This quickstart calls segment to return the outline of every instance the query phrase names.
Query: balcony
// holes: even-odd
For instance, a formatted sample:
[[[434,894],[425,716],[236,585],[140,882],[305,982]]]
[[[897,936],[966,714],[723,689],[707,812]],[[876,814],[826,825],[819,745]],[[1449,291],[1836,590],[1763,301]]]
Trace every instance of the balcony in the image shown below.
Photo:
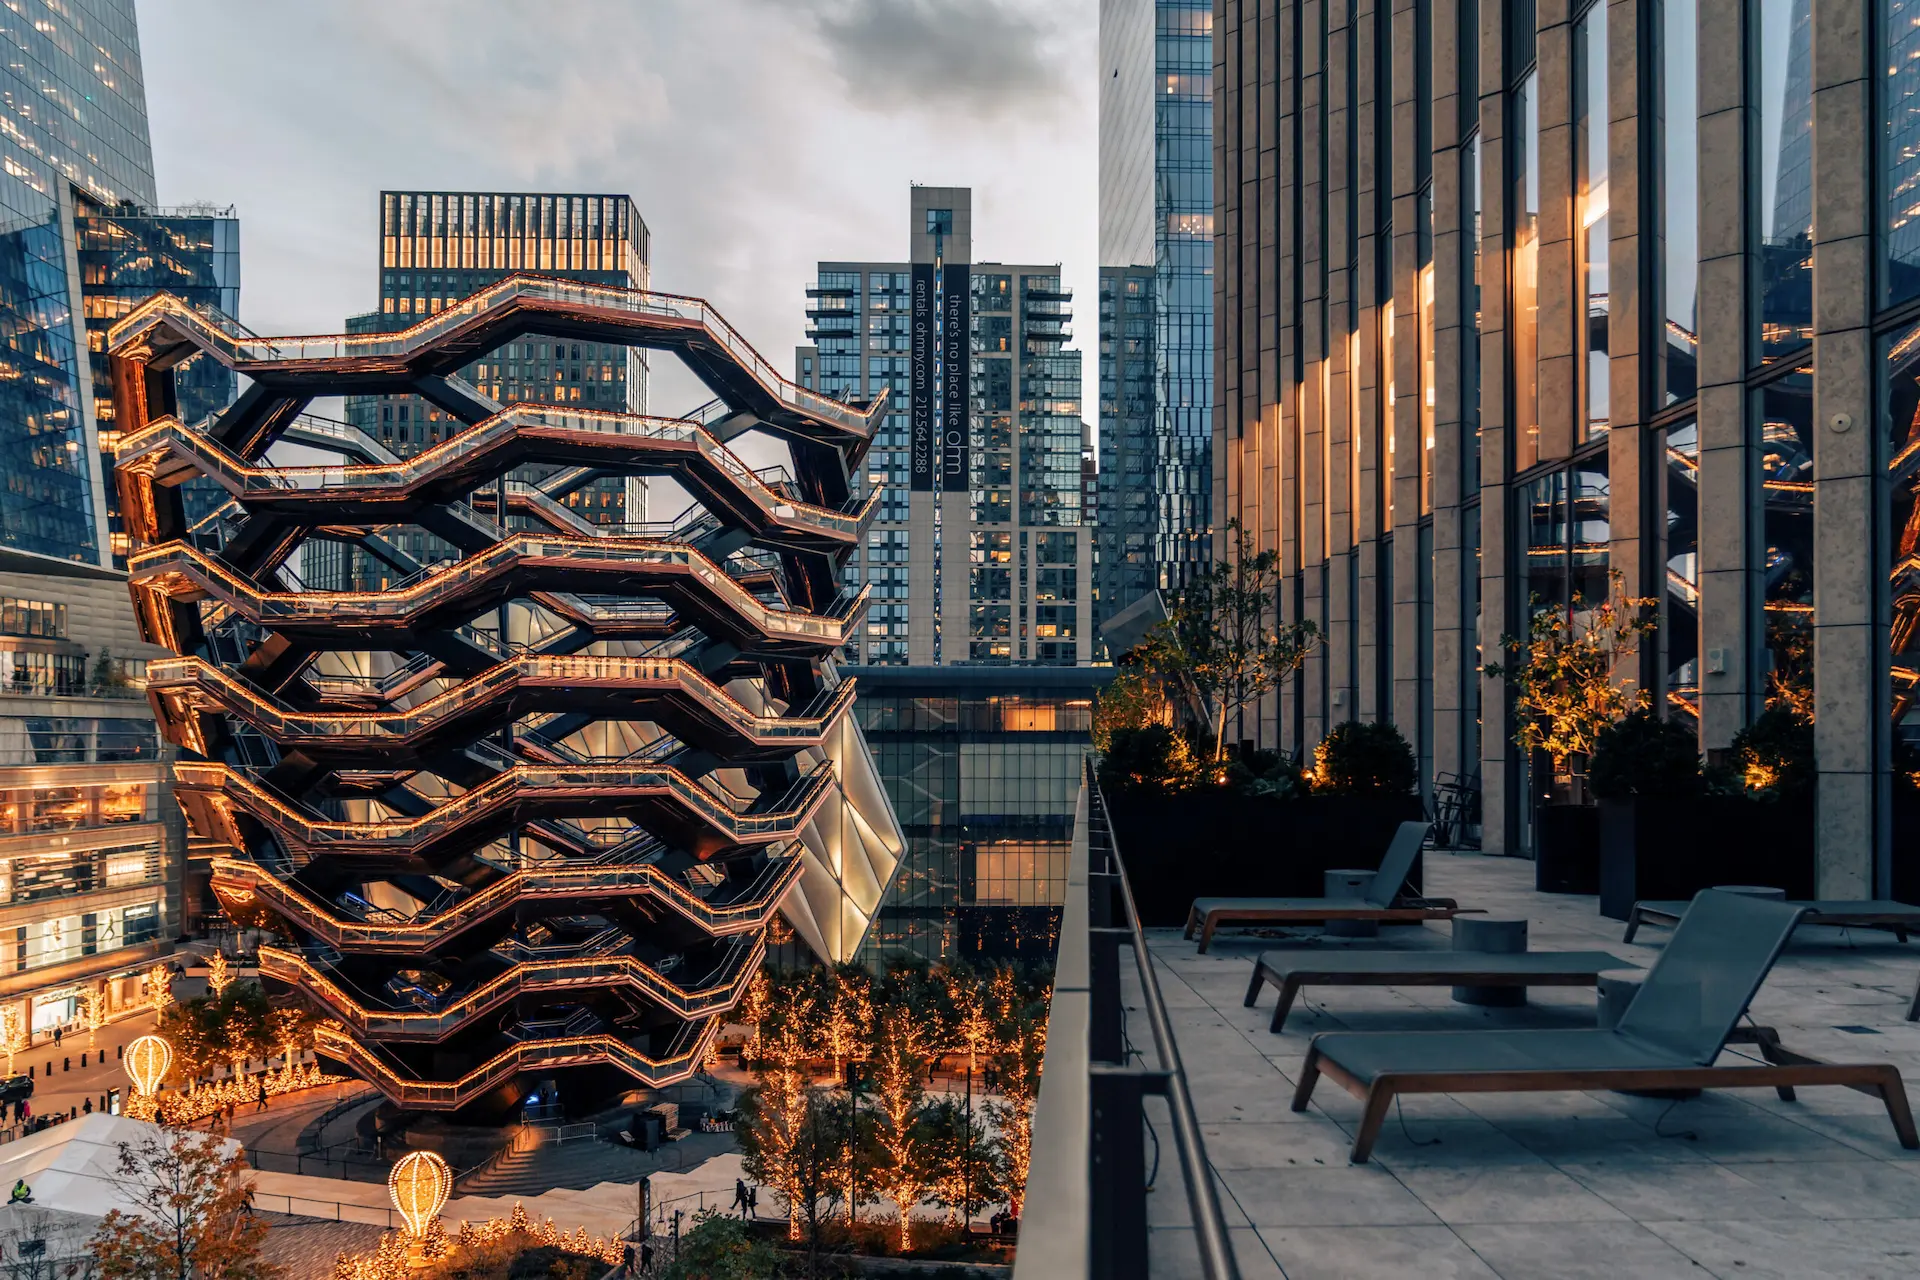
[[[1899,1148],[1881,1102],[1843,1089],[1803,1089],[1790,1101],[1768,1088],[1710,1090],[1692,1098],[1611,1092],[1410,1094],[1386,1121],[1368,1164],[1348,1163],[1361,1105],[1324,1078],[1303,1113],[1289,1106],[1309,1041],[1324,1031],[1593,1027],[1596,1003],[1592,987],[1533,987],[1519,1008],[1455,1004],[1446,986],[1309,987],[1276,1034],[1272,988],[1244,1004],[1258,955],[1336,958],[1346,947],[1419,953],[1451,949],[1446,924],[1383,928],[1380,938],[1349,943],[1302,927],[1218,935],[1205,956],[1175,928],[1135,929],[1122,909],[1101,929],[1102,849],[1127,835],[1107,832],[1092,788],[1076,841],[1016,1280],[1107,1277],[1410,1276],[1510,1277],[1908,1274],[1911,1222],[1920,1216],[1920,1154]],[[1749,1020],[1773,1029],[1793,1053],[1836,1062],[1894,1061],[1912,1087],[1920,1076],[1920,1037],[1906,1017],[1916,986],[1911,952],[1888,933],[1801,925],[1750,1004]],[[1589,896],[1536,893],[1530,861],[1428,849],[1423,888],[1531,925],[1531,950],[1599,950],[1619,956],[1624,969],[1652,965],[1672,934],[1644,927],[1631,945]],[[1153,1194],[1142,1190],[1155,1150],[1135,1118],[1144,1104],[1159,1148]],[[1731,1044],[1719,1065],[1743,1066],[1764,1051]],[[1194,1192],[1191,1172],[1210,1167],[1209,1194]],[[1129,957],[1139,946],[1154,978]],[[1122,1232],[1118,1252],[1100,1241]]]

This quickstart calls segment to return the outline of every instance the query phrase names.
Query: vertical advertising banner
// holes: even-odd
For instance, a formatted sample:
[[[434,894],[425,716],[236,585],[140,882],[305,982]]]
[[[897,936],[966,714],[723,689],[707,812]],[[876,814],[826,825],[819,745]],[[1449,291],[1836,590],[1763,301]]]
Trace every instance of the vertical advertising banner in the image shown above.
[[[943,379],[939,450],[940,488],[944,491],[967,491],[969,479],[971,271],[968,263],[949,263],[943,266],[944,306],[942,344]]]
[[[934,385],[935,343],[934,265],[916,263],[911,266],[911,432],[910,487],[912,491],[935,491],[935,389]]]

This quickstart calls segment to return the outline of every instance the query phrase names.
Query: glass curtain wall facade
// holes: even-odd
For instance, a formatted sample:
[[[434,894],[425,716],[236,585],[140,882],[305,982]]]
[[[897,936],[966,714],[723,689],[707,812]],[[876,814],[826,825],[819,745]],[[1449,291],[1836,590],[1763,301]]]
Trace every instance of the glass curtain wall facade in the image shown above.
[[[0,358],[0,547],[91,564],[102,564],[107,553],[102,486],[91,430],[92,392],[86,367],[71,227],[76,194],[97,203],[154,205],[156,198],[133,0],[77,0],[57,6],[23,5],[0,11],[0,40],[8,54],[0,68],[0,110],[7,124],[0,131],[0,322],[6,329]]]
[[[1104,0],[1101,6],[1100,243],[1102,270],[1101,385],[1115,390],[1101,400],[1102,527],[1099,578],[1100,621],[1126,608],[1149,589],[1176,589],[1210,563],[1212,554],[1214,329],[1213,18],[1211,0]],[[1138,383],[1141,359],[1150,371],[1148,403],[1143,409],[1127,388]],[[1109,316],[1105,296],[1111,287],[1117,304]],[[1139,304],[1152,319],[1143,336]]]
[[[1229,3],[1216,33],[1218,506],[1280,552],[1295,604],[1329,637],[1313,665],[1237,727],[1240,735],[1303,753],[1338,719],[1391,719],[1419,746],[1424,773],[1479,778],[1488,850],[1529,853],[1533,804],[1563,784],[1517,757],[1510,691],[1480,670],[1541,609],[1579,616],[1612,590],[1657,600],[1658,628],[1627,674],[1655,707],[1696,729],[1703,754],[1720,750],[1765,711],[1785,707],[1818,723],[1818,882],[1823,896],[1872,896],[1920,886],[1902,851],[1917,844],[1912,760],[1920,759],[1920,515],[1920,77],[1914,0],[1875,0],[1871,47],[1817,0],[1663,0],[1653,5],[1538,8],[1528,0],[1441,0],[1401,8],[1282,1],[1270,14]],[[1876,87],[1870,118],[1814,113],[1821,89],[1867,81]],[[1299,446],[1323,420],[1349,432],[1328,451]],[[1429,454],[1420,489],[1394,459]],[[1865,338],[1879,356],[1879,377],[1859,376]],[[1416,214],[1414,227],[1388,221],[1389,206]]]
[[[349,333],[397,332],[517,271],[621,288],[648,289],[650,233],[627,195],[383,191],[380,197],[380,293],[378,310],[347,319]],[[638,414],[647,412],[648,353],[623,346],[525,335],[463,367],[458,376],[499,404],[541,403]],[[347,425],[378,452],[407,458],[458,433],[462,424],[449,408],[410,394],[347,396]],[[301,572],[311,586],[339,590],[379,590],[405,575],[395,565],[330,541],[307,546]],[[599,480],[552,495],[588,523],[604,526],[644,526],[645,481],[632,478]],[[452,546],[417,530],[400,533],[397,548],[409,560],[428,565],[455,558]],[[517,470],[512,480],[529,483],[547,478],[553,468]]]
[[[1073,671],[1005,671],[902,667],[854,667],[845,672],[859,681],[857,713],[904,834],[906,849],[861,951],[861,960],[878,965],[900,956],[939,960],[1051,957],[1056,942],[1082,760],[1091,746],[1092,700],[1112,670],[1083,667]]]
[[[76,196],[74,236],[82,292],[97,445],[101,458],[112,567],[124,570],[129,544],[112,478],[113,452],[123,434],[115,427],[110,364],[106,349],[106,331],[141,301],[160,291],[229,315],[237,314],[240,288],[239,224],[232,207],[190,206],[172,209],[148,209],[126,202],[109,207]],[[176,414],[185,423],[200,424],[233,401],[238,383],[232,371],[202,353],[184,360],[175,372]],[[225,500],[214,485],[196,481],[187,492],[189,519],[198,521]]]
[[[843,569],[848,590],[871,584],[871,602],[862,635],[847,644],[844,661],[875,666],[1086,664],[1093,659],[1093,529],[1083,508],[1081,352],[1069,349],[1072,295],[1061,284],[1058,265],[1027,266],[971,261],[970,190],[915,186],[910,196],[910,259],[902,262],[821,262],[806,297],[810,344],[795,350],[795,381],[829,396],[861,405],[888,396],[879,431],[855,481],[860,496],[880,495],[862,549]]]
[[[38,1042],[93,1003],[114,1017],[145,1004],[144,972],[184,929],[184,835],[144,687],[146,662],[164,651],[141,643],[127,594],[112,473],[113,418],[101,357],[105,325],[156,286],[234,304],[238,288],[236,223],[198,210],[157,210],[134,0],[17,4],[0,11],[0,262],[0,736],[0,1002]],[[182,410],[206,414],[232,397],[230,388],[198,368]]]

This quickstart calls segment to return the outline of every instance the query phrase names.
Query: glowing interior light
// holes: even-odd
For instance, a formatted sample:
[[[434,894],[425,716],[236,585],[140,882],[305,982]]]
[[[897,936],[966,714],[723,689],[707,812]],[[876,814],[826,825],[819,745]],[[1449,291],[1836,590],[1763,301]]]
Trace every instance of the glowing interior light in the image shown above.
[[[442,1157],[430,1151],[414,1151],[394,1165],[388,1180],[391,1200],[405,1222],[409,1233],[415,1239],[424,1238],[429,1223],[437,1219],[448,1198],[453,1178],[450,1168]]]

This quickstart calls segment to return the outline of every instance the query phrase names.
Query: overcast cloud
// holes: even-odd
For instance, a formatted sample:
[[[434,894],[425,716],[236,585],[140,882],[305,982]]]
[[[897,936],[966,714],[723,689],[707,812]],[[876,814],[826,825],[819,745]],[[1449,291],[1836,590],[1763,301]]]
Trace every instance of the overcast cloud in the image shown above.
[[[159,193],[164,204],[203,199],[236,204],[242,224],[242,321],[262,333],[331,332],[377,298],[377,191],[389,187],[631,193],[653,234],[653,285],[709,298],[782,370],[804,337],[803,292],[819,259],[904,257],[909,182],[974,187],[976,258],[1062,263],[1076,300],[1082,346],[1092,351],[1096,300],[1096,0],[332,0],[325,4],[264,4],[256,0],[139,0],[138,9]],[[697,396],[687,379],[656,373],[655,411],[685,410]]]

